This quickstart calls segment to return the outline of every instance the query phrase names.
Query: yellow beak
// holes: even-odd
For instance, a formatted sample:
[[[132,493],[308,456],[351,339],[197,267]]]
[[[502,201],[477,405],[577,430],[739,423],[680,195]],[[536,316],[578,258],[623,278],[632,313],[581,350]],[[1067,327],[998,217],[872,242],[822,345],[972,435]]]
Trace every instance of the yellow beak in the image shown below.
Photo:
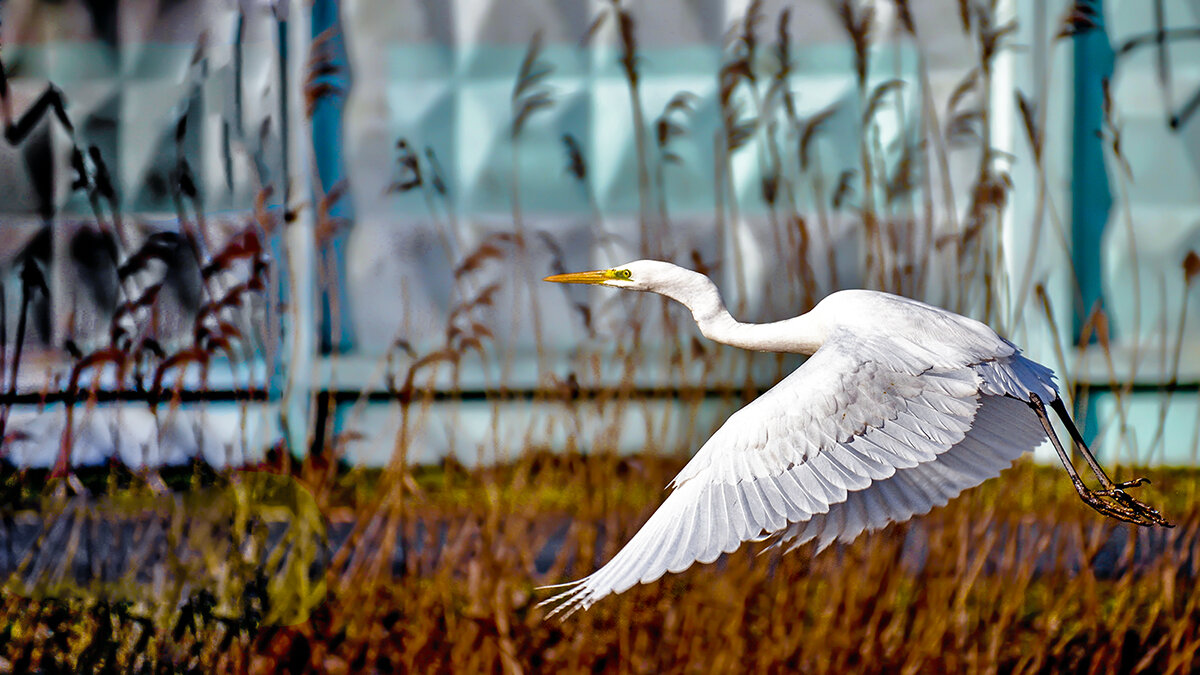
[[[591,271],[553,275],[544,278],[543,281],[562,283],[595,284],[602,284],[612,278],[610,270],[598,270],[596,271]]]

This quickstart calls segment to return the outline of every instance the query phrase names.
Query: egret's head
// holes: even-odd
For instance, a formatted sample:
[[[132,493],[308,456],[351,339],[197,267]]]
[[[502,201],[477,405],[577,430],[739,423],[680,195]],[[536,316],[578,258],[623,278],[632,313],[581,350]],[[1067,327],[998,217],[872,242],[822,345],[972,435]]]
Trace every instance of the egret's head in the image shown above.
[[[653,292],[681,303],[691,310],[697,321],[706,321],[726,313],[716,287],[710,279],[703,274],[665,262],[653,260],[638,260],[608,269],[548,276],[544,280],[554,282],[592,284],[631,290]]]
[[[652,260],[638,260],[608,269],[548,276],[543,280],[552,282],[589,284],[607,286],[629,290],[662,292],[690,272],[669,263]]]

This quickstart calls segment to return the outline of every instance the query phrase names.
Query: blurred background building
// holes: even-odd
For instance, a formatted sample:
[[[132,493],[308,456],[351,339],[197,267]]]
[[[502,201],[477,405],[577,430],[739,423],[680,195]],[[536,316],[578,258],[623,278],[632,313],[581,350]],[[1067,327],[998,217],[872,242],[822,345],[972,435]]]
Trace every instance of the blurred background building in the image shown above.
[[[0,145],[0,270],[4,291],[5,459],[19,466],[50,466],[65,446],[75,462],[242,464],[281,444],[294,454],[331,453],[351,463],[489,461],[532,449],[688,451],[731,409],[799,362],[706,345],[681,310],[654,299],[540,284],[542,276],[656,256],[703,270],[717,278],[733,311],[746,321],[794,316],[838,288],[871,287],[902,293],[984,319],[1055,370],[1106,461],[1196,463],[1200,437],[1200,301],[1191,283],[1200,266],[1200,189],[1194,119],[1200,98],[1200,12],[1184,1],[972,2],[671,0],[655,3],[441,0],[99,2],[12,0],[0,4],[6,142]]]

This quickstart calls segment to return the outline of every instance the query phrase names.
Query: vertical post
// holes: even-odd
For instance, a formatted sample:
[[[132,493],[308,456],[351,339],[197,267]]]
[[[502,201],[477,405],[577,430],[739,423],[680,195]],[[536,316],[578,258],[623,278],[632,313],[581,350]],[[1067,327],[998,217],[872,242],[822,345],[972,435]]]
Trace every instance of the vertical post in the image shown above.
[[[325,194],[343,177],[342,158],[342,100],[328,97],[317,102],[311,119],[314,162],[317,175],[313,177],[320,186],[319,194]],[[339,303],[342,308],[347,306],[346,298],[342,296],[345,286],[340,280],[329,279],[326,288],[318,290],[319,311],[321,315],[320,354],[339,353],[351,348],[353,341],[351,331],[343,311],[335,330],[332,303]],[[311,35],[314,40],[328,29],[339,25],[339,2],[335,0],[313,0],[311,12]],[[344,257],[342,237],[323,244],[340,260]],[[349,77],[343,69],[340,74],[328,78],[344,91],[348,91]],[[349,198],[334,204],[332,215],[341,216],[347,214]],[[342,50],[342,35],[336,34],[329,42],[340,54]],[[339,57],[339,67],[346,68]]]
[[[281,404],[281,419],[285,436],[292,454],[297,457],[306,451],[309,435],[316,324],[314,271],[315,259],[315,215],[313,210],[309,169],[312,137],[305,115],[302,87],[305,59],[311,39],[305,1],[287,0],[278,5],[278,31],[281,139],[284,182],[284,244],[286,253],[289,294],[284,337],[287,360]]]
[[[1073,37],[1074,64],[1071,196],[1071,255],[1082,304],[1073,310],[1072,341],[1079,336],[1085,319],[1098,302],[1103,307],[1101,256],[1101,242],[1113,202],[1105,164],[1104,143],[1098,132],[1104,129],[1103,82],[1112,77],[1114,55],[1103,23],[1102,0],[1095,0],[1094,5],[1101,20],[1098,28]],[[1094,444],[1098,424],[1095,405],[1090,405],[1080,427],[1088,445]]]
[[[1086,317],[1097,302],[1103,303],[1101,259],[1101,240],[1112,203],[1105,163],[1103,140],[1098,136],[1104,125],[1103,100],[1103,82],[1112,77],[1114,56],[1102,23],[1097,29],[1074,37],[1074,67],[1073,142],[1071,192],[1072,196],[1071,219],[1071,253],[1083,302],[1074,312],[1073,335],[1078,336]],[[1100,10],[1101,0],[1096,0],[1096,9]]]
[[[990,170],[996,174],[1010,171],[1011,158],[1016,154],[1016,125],[1015,100],[1017,59],[1012,49],[1000,49],[993,58],[988,99],[989,136],[989,148],[995,152],[990,161]],[[1016,210],[1010,198],[998,215],[995,224],[993,245],[996,253],[988,263],[994,266],[990,274],[994,316],[987,316],[985,320],[999,322],[1010,315],[1009,306],[1016,301],[1012,274],[1017,247],[1011,244]],[[994,3],[993,22],[998,27],[1020,21],[1017,11],[1018,0],[998,0]]]

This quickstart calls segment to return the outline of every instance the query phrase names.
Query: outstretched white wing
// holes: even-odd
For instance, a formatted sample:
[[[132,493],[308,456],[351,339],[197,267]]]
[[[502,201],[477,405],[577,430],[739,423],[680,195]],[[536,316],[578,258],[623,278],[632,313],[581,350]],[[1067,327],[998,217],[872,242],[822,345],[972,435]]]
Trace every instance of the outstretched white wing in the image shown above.
[[[775,536],[795,546],[816,538],[820,547],[924,513],[1006,468],[1016,457],[1040,444],[1046,435],[1025,402],[1029,390],[1055,392],[1049,371],[1015,353],[957,367],[914,367],[912,358],[891,358],[879,349],[890,346],[842,334],[831,337],[803,366],[727,420],[675,478],[673,492],[625,547],[605,566],[544,603],[556,605],[552,614],[586,609],[601,598],[701,562],[710,562],[746,541]]]

